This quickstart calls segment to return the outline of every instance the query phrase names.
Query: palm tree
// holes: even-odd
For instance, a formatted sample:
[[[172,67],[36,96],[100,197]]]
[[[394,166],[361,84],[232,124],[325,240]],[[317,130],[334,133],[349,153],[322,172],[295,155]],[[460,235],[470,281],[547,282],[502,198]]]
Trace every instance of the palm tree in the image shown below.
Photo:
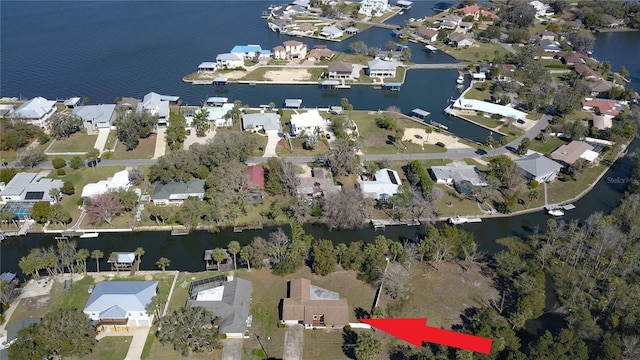
[[[117,264],[118,256],[119,255],[115,252],[112,252],[109,256],[109,261],[111,262],[112,266],[112,271],[115,266],[116,271],[119,272],[119,268]]]
[[[100,250],[97,249],[91,252],[91,258],[95,259],[96,261],[96,265],[97,273],[101,272],[100,271],[99,266],[99,259],[103,258],[104,257],[104,253]]]
[[[234,259],[234,270],[238,268],[237,267],[236,255],[240,252],[241,248],[239,242],[234,240],[235,241],[231,241],[228,245],[228,251],[233,255]]]
[[[85,275],[87,272],[87,265],[86,260],[90,255],[89,251],[88,250],[83,248],[78,250],[75,255],[75,259],[77,263],[81,266],[82,266],[83,272]]]
[[[163,257],[161,257],[156,263],[156,264],[160,269],[161,267],[162,272],[166,272],[165,271],[168,266],[170,266],[170,259]]]
[[[224,249],[220,248],[217,248],[213,250],[212,256],[213,260],[217,262],[217,270],[220,271],[220,262],[226,258],[227,254],[227,253]]]
[[[251,271],[250,264],[251,253],[252,249],[250,245],[246,245],[248,246],[243,246],[240,252],[240,256],[242,261],[246,262],[248,271]]]
[[[340,243],[336,246],[336,250],[338,257],[339,261],[338,262],[339,265],[342,265],[342,260],[345,254],[348,250],[348,248],[345,243]]]
[[[141,256],[145,254],[145,250],[141,247],[138,247],[134,252],[134,253],[136,256],[138,263],[142,262],[141,261]]]

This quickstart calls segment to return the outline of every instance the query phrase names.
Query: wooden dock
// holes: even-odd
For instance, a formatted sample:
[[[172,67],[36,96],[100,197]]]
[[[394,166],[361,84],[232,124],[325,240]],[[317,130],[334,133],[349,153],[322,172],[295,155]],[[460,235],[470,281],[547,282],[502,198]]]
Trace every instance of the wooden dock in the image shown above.
[[[407,226],[417,226],[421,223],[417,220],[402,221],[396,220],[377,220],[371,219],[371,223],[375,230],[381,229],[384,230],[386,226],[398,226],[402,225]]]
[[[262,230],[263,226],[262,222],[256,222],[258,223],[247,224],[249,225],[238,226],[234,226],[233,231],[235,233],[239,233],[244,231],[245,230]]]
[[[178,228],[176,229],[172,229],[171,231],[171,235],[174,236],[184,236],[189,234],[189,229],[185,228]]]

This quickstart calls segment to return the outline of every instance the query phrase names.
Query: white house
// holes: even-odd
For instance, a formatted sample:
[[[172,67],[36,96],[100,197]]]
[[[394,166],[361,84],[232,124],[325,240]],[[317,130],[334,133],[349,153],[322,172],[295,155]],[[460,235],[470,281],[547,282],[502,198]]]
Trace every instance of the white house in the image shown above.
[[[462,194],[466,194],[469,190],[469,185],[474,186],[487,186],[487,183],[481,178],[477,168],[475,166],[457,162],[453,162],[443,166],[432,166],[431,171],[437,183],[441,183],[452,186]]]
[[[98,129],[105,128],[109,128],[113,125],[116,115],[115,109],[117,105],[113,104],[101,104],[99,105],[95,105],[77,106],[72,110],[72,114],[82,118],[84,126],[88,132],[92,132]]]
[[[359,12],[368,16],[370,16],[374,13],[379,12],[385,12],[389,10],[389,0],[361,0]]]
[[[121,170],[123,171],[116,172],[113,177],[109,178],[106,180],[102,180],[95,183],[89,183],[83,187],[81,195],[82,198],[91,198],[104,193],[118,190],[122,189],[126,190],[130,187],[129,176],[129,170]]]
[[[217,66],[220,68],[232,69],[242,67],[244,66],[244,59],[241,55],[232,53],[225,53],[217,55],[216,60]]]
[[[63,185],[63,180],[55,180],[47,178],[43,178],[36,182],[37,173],[32,173],[22,172],[16,174],[6,185],[0,182],[0,205],[10,201],[15,202],[27,202],[46,201],[53,205],[57,200],[49,194],[50,190],[55,188],[60,189]]]
[[[379,59],[375,59],[368,62],[368,68],[367,72],[370,77],[396,77],[396,65],[392,62]]]
[[[290,58],[295,59],[300,59],[306,57],[307,51],[307,45],[299,41],[294,40],[284,41],[283,43],[286,52]]]
[[[94,325],[120,325],[150,327],[153,319],[153,314],[149,314],[146,309],[151,300],[157,294],[158,281],[102,281],[97,283],[93,289],[90,297],[83,311],[93,322]]]
[[[235,54],[240,56],[244,59],[251,60],[256,58],[256,56],[263,59],[267,59],[271,57],[271,51],[264,49],[262,49],[260,45],[235,45],[230,52],[231,54]]]
[[[162,127],[166,126],[168,122],[170,111],[170,105],[175,105],[179,104],[179,96],[174,96],[162,95],[154,92],[150,92],[144,96],[143,100],[137,104],[136,112],[149,111],[153,115],[158,115],[158,121],[157,126]]]
[[[55,101],[46,99],[42,97],[36,97],[29,100],[22,104],[18,109],[13,112],[12,117],[25,119],[30,124],[41,127],[46,127],[48,124],[48,120],[56,111]]]
[[[534,8],[536,12],[536,16],[542,17],[543,16],[550,16],[554,15],[554,13],[552,9],[547,5],[537,0],[535,0],[528,3]]]
[[[312,134],[317,134],[322,127],[323,127],[325,122],[319,113],[319,111],[314,109],[301,114],[291,114],[291,134],[297,136],[303,133]]]
[[[358,182],[360,189],[364,197],[385,200],[398,193],[398,189],[402,184],[398,173],[394,170],[385,168],[377,171],[373,176],[373,179],[359,179]]]
[[[198,67],[198,72],[212,72],[216,70],[217,66],[217,62],[202,62]]]
[[[343,36],[344,32],[340,29],[334,26],[324,26],[321,31],[320,36],[331,39],[335,39],[340,37]]]

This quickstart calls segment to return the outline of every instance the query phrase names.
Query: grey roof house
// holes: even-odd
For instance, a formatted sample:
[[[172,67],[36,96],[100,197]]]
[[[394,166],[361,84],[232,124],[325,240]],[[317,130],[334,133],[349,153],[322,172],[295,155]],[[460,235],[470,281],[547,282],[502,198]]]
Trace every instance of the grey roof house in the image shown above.
[[[539,182],[545,182],[554,180],[556,176],[562,168],[562,165],[538,153],[534,153],[514,161],[518,167],[524,171],[527,178],[529,179],[533,179]]]
[[[353,64],[340,61],[333,61],[328,64],[328,68],[327,77],[330,78],[350,78],[352,74],[353,70]]]
[[[457,47],[461,47],[470,46],[474,44],[474,40],[473,39],[469,34],[464,34],[456,32],[449,34],[447,38],[448,42],[449,43],[454,45]]]
[[[242,120],[243,130],[248,131],[258,131],[262,129],[263,131],[277,130],[281,130],[280,117],[277,113],[270,113],[260,112],[262,113],[244,114],[242,116]]]
[[[219,332],[226,334],[227,338],[242,338],[246,332],[247,328],[251,326],[251,317],[249,310],[251,300],[252,286],[252,282],[238,278],[228,280],[225,275],[216,277],[205,279],[192,283],[189,290],[190,298],[185,305],[188,307],[203,307],[222,319],[219,325]]]
[[[154,92],[150,92],[142,98],[142,102],[138,103],[136,111],[139,112],[146,110],[152,114],[158,116],[158,126],[166,126],[168,121],[170,110],[170,105],[177,105],[180,103],[179,96],[170,96],[158,94]]]
[[[368,62],[368,68],[367,72],[370,77],[396,77],[396,65],[392,62],[379,59],[375,59]]]
[[[432,166],[431,171],[437,183],[442,183],[454,186],[457,191],[462,194],[466,194],[469,190],[469,185],[474,186],[487,186],[487,183],[481,178],[477,168],[474,166],[456,162],[452,162],[444,166]]]
[[[96,284],[86,305],[83,312],[93,321],[94,325],[117,325],[140,326],[151,326],[153,318],[153,314],[148,314],[145,307],[150,303],[152,298],[156,295],[158,286],[158,281],[103,281]]]
[[[101,104],[97,105],[77,106],[72,110],[72,114],[82,118],[84,126],[89,133],[101,128],[109,128],[112,126],[116,116],[115,110],[116,106],[115,104]]]
[[[182,204],[187,199],[190,197],[196,197],[200,199],[204,198],[205,188],[205,180],[196,179],[192,179],[186,182],[178,181],[173,181],[166,184],[161,183],[157,183],[153,193],[151,196],[151,200],[154,204],[167,205],[173,204],[178,205]]]

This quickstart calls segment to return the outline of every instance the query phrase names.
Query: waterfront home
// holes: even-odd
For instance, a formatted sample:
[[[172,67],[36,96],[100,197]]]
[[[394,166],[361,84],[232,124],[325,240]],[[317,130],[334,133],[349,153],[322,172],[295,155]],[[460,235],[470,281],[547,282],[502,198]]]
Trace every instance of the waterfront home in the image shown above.
[[[539,182],[544,182],[553,181],[562,168],[562,165],[538,153],[533,153],[527,156],[514,160],[515,164],[525,173],[525,177],[529,180],[535,180]]]
[[[475,111],[476,113],[497,114],[501,115],[502,117],[511,118],[518,120],[524,120],[527,115],[526,113],[515,109],[511,107],[478,100],[472,99],[467,99],[460,97],[451,105],[455,109],[470,111]]]
[[[557,34],[553,32],[547,30],[544,30],[537,32],[536,35],[540,40],[548,40],[555,41],[557,36]]]
[[[259,56],[260,58],[266,54],[270,56],[270,52],[262,49],[260,45],[236,45],[231,49],[230,53],[238,55],[242,57],[243,59],[252,60]]]
[[[613,124],[612,121],[612,117],[604,115],[594,115],[593,120],[593,127],[599,130],[603,130],[611,128]]]
[[[540,42],[540,47],[545,51],[543,52],[552,53],[557,53],[563,50],[560,43],[556,41],[547,39],[542,39]]]
[[[281,300],[282,318],[282,323],[289,324],[303,324],[305,329],[320,328],[341,328],[349,323],[349,307],[346,298],[340,298],[339,293],[327,289],[312,285],[310,280],[301,278],[289,281],[288,288],[288,297]]]
[[[578,75],[584,79],[591,80],[599,79],[600,78],[600,74],[596,71],[592,69],[588,66],[584,64],[580,63],[575,65],[574,66],[574,70]]]
[[[399,175],[395,170],[384,168],[375,172],[371,178],[363,175],[358,180],[358,185],[362,193],[365,198],[372,198],[380,200],[387,200],[398,192],[399,187],[402,185]]]
[[[251,326],[252,317],[249,312],[251,300],[252,288],[252,283],[245,279],[229,277],[223,275],[204,279],[192,282],[189,288],[189,298],[186,303],[186,307],[202,307],[209,311],[216,316],[220,318],[218,329],[220,333],[225,334],[226,338],[233,338],[242,339],[247,331],[247,328]]]
[[[463,19],[459,17],[454,15],[449,15],[445,17],[440,21],[439,25],[439,29],[442,29],[455,30],[459,24],[462,20]]]
[[[481,12],[481,7],[477,4],[473,4],[461,8],[454,11],[456,13],[463,17],[463,18],[467,16],[473,16],[474,20],[479,20]]]
[[[196,179],[192,179],[188,181],[174,181],[164,184],[160,182],[156,183],[154,191],[151,197],[151,203],[158,205],[181,205],[187,198],[197,198],[201,200],[204,198],[205,190],[205,180]]]
[[[340,29],[334,26],[327,26],[323,27],[320,33],[320,36],[323,37],[330,39],[335,39],[339,38],[343,36],[343,30]]]
[[[285,16],[290,17],[307,15],[310,12],[305,7],[297,5],[288,5],[283,12]]]
[[[259,113],[242,114],[242,122],[243,130],[246,131],[256,132],[261,130],[266,131],[278,131],[281,129],[280,120],[280,116],[276,113],[270,113],[262,111]]]
[[[328,68],[327,77],[331,79],[347,79],[351,78],[353,71],[353,64],[340,61],[333,61],[328,64]]]
[[[598,115],[603,115],[611,117],[617,116],[622,110],[621,104],[615,101],[605,99],[601,99],[585,98],[582,102],[582,109],[586,111],[592,111]]]
[[[466,47],[471,46],[475,43],[471,35],[467,34],[457,33],[459,32],[453,32],[447,36],[447,42],[451,45],[455,46],[456,47]]]
[[[278,46],[273,48],[273,55],[274,59],[301,59],[306,57],[307,53],[307,45],[299,41],[294,40],[290,40],[284,42],[282,46]]]
[[[297,23],[294,27],[294,29],[306,35],[312,35],[316,30],[317,29],[315,25],[311,23]]]
[[[72,109],[79,105],[82,101],[80,97],[71,97],[63,102],[63,105],[68,109]]]
[[[50,193],[52,189],[61,189],[64,181],[56,179],[42,178],[36,182],[37,173],[19,172],[6,185],[0,182],[0,204],[5,204],[11,202],[15,204],[3,210],[10,210],[23,220],[25,216],[28,216],[28,212],[25,214],[20,213],[19,208],[30,209],[35,202],[44,201],[54,205],[59,199],[52,197]]]
[[[134,252],[113,252],[109,257],[107,263],[111,265],[111,270],[131,270],[136,260],[136,256]]]
[[[291,5],[295,5],[300,6],[305,8],[309,8],[311,5],[311,1],[309,0],[296,0],[292,2],[291,1]]]
[[[374,57],[377,59],[385,60],[389,61],[393,60],[394,61],[399,61],[399,62],[403,60],[403,52],[401,51],[392,51],[381,50],[377,51]]]
[[[334,55],[334,53],[332,50],[325,47],[316,46],[316,48],[312,49],[309,53],[307,59],[314,62],[331,59]]]
[[[56,101],[52,100],[48,100],[42,97],[35,97],[22,104],[18,109],[13,112],[12,117],[24,119],[28,123],[43,128],[48,125],[48,120],[57,110],[55,105]]]
[[[501,81],[510,81],[511,79],[511,74],[513,74],[517,69],[516,65],[510,64],[497,64],[496,66],[498,70],[498,80]]]
[[[141,102],[137,104],[137,112],[149,111],[153,115],[158,115],[158,120],[157,127],[166,127],[168,122],[170,111],[170,106],[179,106],[181,103],[180,97],[176,96],[162,95],[154,92],[150,92],[144,96]]]
[[[77,116],[83,120],[83,125],[89,134],[99,129],[108,129],[112,127],[116,117],[115,104],[101,104],[99,105],[89,105],[76,107],[72,110],[72,114]]]
[[[554,14],[553,10],[551,9],[549,5],[545,4],[538,0],[534,0],[528,3],[531,5],[534,9],[536,13],[536,16],[540,17],[549,16],[553,16]]]
[[[92,322],[95,327],[109,325],[133,326],[148,327],[152,325],[153,319],[153,313],[148,313],[147,308],[153,297],[157,295],[158,289],[158,281],[101,281],[96,283],[87,302],[83,311]]]
[[[583,141],[571,141],[570,143],[561,146],[550,154],[552,159],[569,166],[575,163],[579,159],[583,159],[592,162],[599,156],[599,153],[595,151],[593,146]]]
[[[264,191],[264,183],[265,177],[264,167],[260,165],[252,165],[245,168],[246,182],[244,188],[250,190],[255,190]]]
[[[198,71],[199,73],[204,72],[214,72],[217,68],[217,62],[202,62],[198,67]]]
[[[244,57],[241,55],[233,53],[224,53],[216,55],[216,61],[218,68],[231,69],[240,68],[244,67]]]
[[[556,58],[561,60],[561,62],[567,65],[573,65],[582,63],[582,64],[586,63],[586,59],[588,58],[588,55],[583,53],[571,51],[562,51],[562,52],[557,53]]]
[[[483,181],[476,166],[458,162],[453,162],[443,166],[432,166],[430,170],[437,183],[445,184],[449,186],[453,186],[460,194],[466,194],[470,191],[472,186],[487,186],[487,182]]]
[[[468,33],[472,31],[473,27],[473,24],[474,23],[461,21],[455,31],[461,33]]]
[[[95,197],[96,196],[107,192],[111,192],[119,190],[126,190],[130,187],[129,174],[129,170],[123,170],[118,172],[117,172],[111,177],[106,180],[102,180],[95,183],[89,183],[84,186],[81,193],[81,197],[86,199]]]
[[[298,195],[314,197],[324,196],[331,193],[335,193],[341,191],[341,186],[335,185],[328,169],[324,168],[313,168],[311,171],[311,176],[305,176],[301,175],[299,178],[300,182],[296,189]]]
[[[593,82],[589,82],[588,86],[589,86],[591,96],[597,97],[599,96],[603,97],[607,97],[610,90],[615,86],[619,86],[612,82],[607,80],[599,79]]]
[[[422,26],[417,29],[416,34],[422,37],[425,41],[430,43],[433,42],[437,41],[438,35],[438,31],[424,26]]]
[[[359,12],[367,16],[371,16],[375,13],[381,13],[385,12],[389,10],[389,0],[361,0],[360,5]]]
[[[369,77],[382,77],[380,78],[389,77],[396,77],[396,65],[392,62],[379,59],[374,59],[368,62],[367,73]]]
[[[291,134],[294,136],[298,136],[304,133],[311,135],[317,135],[324,126],[326,121],[322,118],[317,109],[313,109],[301,114],[292,114],[291,117],[290,126]]]

